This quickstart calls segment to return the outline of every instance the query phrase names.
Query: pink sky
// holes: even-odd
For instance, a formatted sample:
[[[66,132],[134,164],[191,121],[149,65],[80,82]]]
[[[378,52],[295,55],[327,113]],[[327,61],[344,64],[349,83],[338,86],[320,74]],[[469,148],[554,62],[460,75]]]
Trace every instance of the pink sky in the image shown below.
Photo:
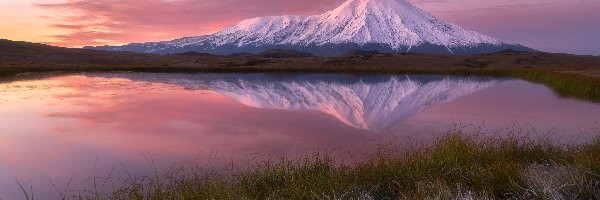
[[[90,45],[121,44],[140,42],[169,40],[187,36],[195,36],[213,33],[232,25],[246,18],[277,15],[308,15],[319,14],[335,8],[346,0],[155,0],[0,0],[0,38],[47,43],[60,46],[75,47]],[[600,1],[593,0],[411,0],[417,6],[443,19],[506,41],[520,43],[543,51],[583,54],[600,54],[600,24]]]

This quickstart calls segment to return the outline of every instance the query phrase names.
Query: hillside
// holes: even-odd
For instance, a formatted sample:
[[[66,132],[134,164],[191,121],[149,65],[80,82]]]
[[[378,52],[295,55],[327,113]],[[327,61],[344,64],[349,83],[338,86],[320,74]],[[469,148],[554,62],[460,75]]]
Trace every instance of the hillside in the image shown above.
[[[202,53],[190,52],[179,54],[159,55],[128,52],[117,52],[57,47],[40,44],[5,40],[0,40],[0,71],[28,72],[33,71],[53,71],[120,70],[149,71],[158,70],[167,72],[172,71],[245,71],[250,70],[283,71],[287,70],[302,71],[362,71],[370,71],[418,69],[426,71],[430,69],[443,70],[491,70],[532,69],[558,71],[600,77],[600,56],[583,56],[534,52],[506,51],[495,53],[471,55],[394,54],[379,53],[375,51],[351,50],[338,57],[315,57],[309,54],[294,51],[273,49],[257,53],[245,53],[229,56],[221,56]]]
[[[169,65],[175,63],[184,61],[187,56],[165,56],[144,54],[128,52],[111,52],[83,49],[58,47],[34,43],[5,40],[0,40],[0,65],[3,71],[26,71],[30,70],[34,71],[57,70],[73,70],[97,68],[132,67],[155,67]]]

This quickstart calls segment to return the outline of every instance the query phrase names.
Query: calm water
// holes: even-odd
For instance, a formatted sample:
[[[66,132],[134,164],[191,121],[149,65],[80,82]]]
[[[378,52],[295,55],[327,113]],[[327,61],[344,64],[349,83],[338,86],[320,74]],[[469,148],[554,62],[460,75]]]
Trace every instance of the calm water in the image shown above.
[[[544,86],[514,79],[435,76],[333,75],[197,74],[167,74],[117,73],[113,74],[89,74],[56,76],[31,80],[0,83],[0,198],[8,199],[23,198],[15,179],[27,186],[32,185],[37,197],[58,198],[58,194],[50,182],[54,182],[59,189],[64,190],[69,179],[73,178],[70,189],[76,190],[90,185],[90,178],[94,176],[127,176],[123,166],[131,173],[146,175],[152,170],[146,159],[150,154],[159,167],[168,167],[174,163],[189,160],[205,163],[244,161],[262,156],[303,153],[317,148],[338,149],[367,149],[386,138],[425,140],[441,135],[457,124],[475,128],[482,124],[485,132],[515,127],[531,132],[550,132],[558,140],[586,139],[593,136],[600,127],[600,105],[586,102],[558,98]]]

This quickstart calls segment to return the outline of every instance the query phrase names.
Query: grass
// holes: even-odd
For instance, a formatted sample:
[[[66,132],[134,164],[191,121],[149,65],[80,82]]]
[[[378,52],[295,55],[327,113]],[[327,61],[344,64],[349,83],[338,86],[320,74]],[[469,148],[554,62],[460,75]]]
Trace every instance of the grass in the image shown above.
[[[564,97],[578,98],[595,102],[600,102],[600,79],[597,78],[565,73],[555,72],[549,71],[529,70],[527,71],[518,71],[514,72],[515,76],[526,80],[541,83],[552,89],[557,95]]]
[[[94,192],[85,194],[79,193],[60,196],[76,199],[458,199],[600,199],[600,139],[596,139],[584,144],[557,145],[549,139],[532,139],[512,134],[506,137],[482,137],[475,134],[466,134],[459,130],[455,130],[427,145],[381,145],[375,153],[364,155],[364,159],[353,162],[343,162],[326,153],[313,153],[294,158],[284,157],[263,160],[248,167],[237,167],[233,165],[224,171],[214,170],[196,165],[183,164],[163,172],[156,170],[154,176],[141,178],[131,177],[124,180],[122,185],[116,186],[112,192],[101,194]]]

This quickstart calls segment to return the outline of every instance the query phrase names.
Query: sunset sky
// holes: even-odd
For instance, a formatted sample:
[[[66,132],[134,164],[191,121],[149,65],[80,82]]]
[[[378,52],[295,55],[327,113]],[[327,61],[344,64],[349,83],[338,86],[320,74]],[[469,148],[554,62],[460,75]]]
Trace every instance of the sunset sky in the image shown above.
[[[210,34],[232,25],[246,18],[276,15],[309,15],[320,14],[341,5],[345,0],[0,0],[0,38],[15,40],[38,42],[67,47],[79,47],[88,45],[123,44],[127,43],[168,40],[188,36]],[[600,55],[600,0],[409,0],[416,5],[440,18],[506,41],[518,43],[544,51]]]

